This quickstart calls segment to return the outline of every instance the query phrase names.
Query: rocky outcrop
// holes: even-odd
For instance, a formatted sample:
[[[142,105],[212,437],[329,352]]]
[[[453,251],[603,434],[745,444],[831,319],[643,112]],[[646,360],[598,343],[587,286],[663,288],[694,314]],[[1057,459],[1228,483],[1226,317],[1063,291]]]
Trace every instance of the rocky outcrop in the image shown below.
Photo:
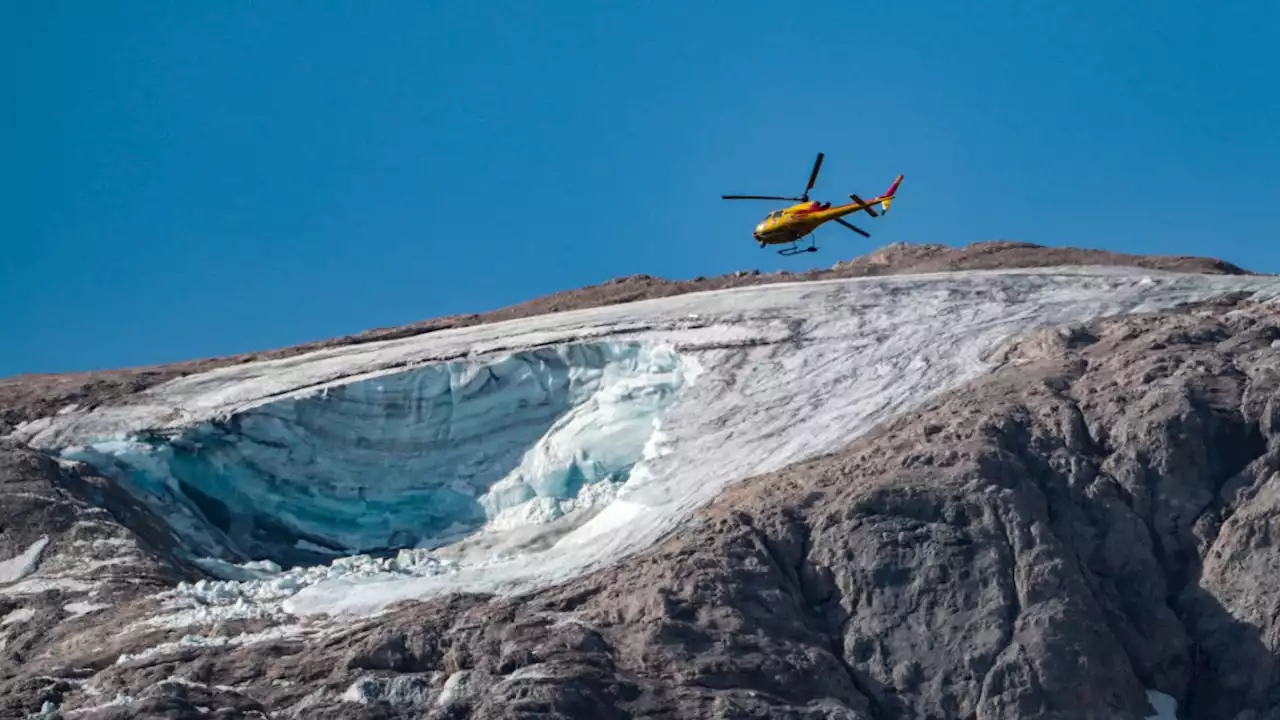
[[[157,604],[145,597],[197,576],[171,559],[175,544],[166,526],[129,495],[105,479],[60,463],[29,449],[0,440],[0,557],[14,559],[0,565],[0,718],[24,717],[78,687],[83,677],[115,661],[118,655],[138,643],[154,643],[159,633],[145,630],[121,637],[120,629],[153,613]]]
[[[1277,673],[1280,474],[1280,315],[1271,308],[1226,299],[1173,312],[1132,316],[1023,337],[1000,350],[998,371],[884,424],[840,452],[744,482],[722,495],[685,528],[621,565],[521,598],[456,596],[403,604],[383,615],[322,628],[264,620],[202,630],[209,636],[257,633],[254,644],[181,642],[193,629],[148,626],[155,591],[196,575],[176,560],[162,525],[99,477],[14,445],[0,446],[0,558],[32,558],[0,583],[0,718],[50,711],[47,717],[566,718],[1143,718],[1151,716],[1146,689],[1177,698],[1180,718],[1280,719],[1280,678]],[[89,555],[94,578],[60,574],[59,559]]]

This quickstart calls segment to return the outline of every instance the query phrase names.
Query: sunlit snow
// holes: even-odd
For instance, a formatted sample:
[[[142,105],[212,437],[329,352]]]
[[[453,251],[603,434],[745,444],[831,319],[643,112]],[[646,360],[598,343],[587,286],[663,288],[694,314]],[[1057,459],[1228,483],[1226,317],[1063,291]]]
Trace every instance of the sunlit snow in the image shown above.
[[[300,357],[239,365],[176,380],[139,395],[132,406],[68,412],[19,427],[17,434],[32,444],[109,469],[119,462],[134,490],[162,509],[199,554],[286,559],[282,547],[308,553],[317,567],[218,567],[226,582],[179,588],[171,599],[194,622],[200,614],[372,612],[398,600],[457,590],[510,592],[562,581],[650,546],[733,482],[846,446],[874,424],[992,370],[989,354],[1011,338],[1034,328],[1086,321],[1111,314],[1156,310],[1233,291],[1255,292],[1267,300],[1280,293],[1278,278],[1186,275],[1102,267],[942,274],[767,285],[679,296],[430,333],[392,341],[328,349]],[[373,553],[329,563],[323,550]],[[418,555],[389,557],[414,545]]]
[[[38,563],[41,554],[48,543],[48,536],[43,536],[14,557],[0,561],[0,584],[15,583],[33,572]]]
[[[110,608],[111,605],[104,603],[82,602],[81,601],[66,603],[63,607],[64,611],[68,613],[70,617],[77,617],[93,613]]]
[[[26,622],[36,616],[36,610],[32,608],[20,608],[10,612],[2,618],[0,618],[0,627]]]

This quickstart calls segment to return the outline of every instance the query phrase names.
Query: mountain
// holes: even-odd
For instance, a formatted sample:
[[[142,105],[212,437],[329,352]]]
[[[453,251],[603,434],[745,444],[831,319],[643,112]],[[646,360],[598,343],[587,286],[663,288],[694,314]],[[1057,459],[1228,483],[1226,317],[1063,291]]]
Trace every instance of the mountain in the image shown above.
[[[1279,280],[1209,259],[1137,256],[1001,242],[963,247],[895,245],[817,273],[742,273],[678,282],[638,275],[482,314],[445,318],[269,352],[110,372],[20,376],[0,381],[0,717],[615,718],[1280,718],[1276,655],[1280,594],[1272,527],[1278,501]]]

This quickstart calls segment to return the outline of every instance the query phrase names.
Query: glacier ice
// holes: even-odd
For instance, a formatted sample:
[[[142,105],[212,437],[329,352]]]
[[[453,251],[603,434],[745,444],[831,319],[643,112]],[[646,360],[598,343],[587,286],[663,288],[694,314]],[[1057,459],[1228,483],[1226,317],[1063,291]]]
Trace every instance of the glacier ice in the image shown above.
[[[127,405],[69,411],[20,426],[13,435],[39,448],[110,469],[163,510],[199,553],[234,546],[220,557],[233,564],[255,554],[285,560],[291,552],[324,568],[237,568],[238,586],[210,584],[177,592],[191,618],[260,613],[376,612],[398,600],[456,591],[518,592],[566,580],[644,549],[683,524],[731,483],[847,446],[873,426],[994,369],[993,350],[1024,332],[1118,314],[1158,310],[1237,291],[1268,302],[1280,295],[1280,277],[1175,274],[1131,268],[1089,267],[966,272],[775,284],[690,294],[468,327],[228,367],[178,379],[136,395]],[[421,561],[383,565],[367,554],[334,563],[334,557],[401,544],[419,546]],[[177,463],[171,461],[193,447],[220,462]],[[416,443],[429,429],[439,434],[429,460]],[[450,481],[423,477],[428,468],[440,468]],[[429,508],[406,502],[440,499]]]
[[[192,553],[234,560],[269,558],[288,564],[314,559],[314,548],[343,554],[438,546],[471,533],[495,517],[501,525],[544,523],[610,495],[640,460],[663,412],[675,399],[685,381],[681,357],[668,347],[616,342],[558,345],[479,360],[431,364],[270,402],[221,419],[210,419],[170,436],[115,437],[65,449],[62,456],[94,465],[120,480],[172,522]]]
[[[180,582],[176,587],[157,596],[171,612],[158,614],[139,623],[149,627],[175,628],[233,619],[286,618],[282,602],[308,587],[318,583],[339,578],[364,582],[386,582],[413,577],[422,577],[448,572],[453,564],[424,549],[402,549],[393,557],[376,557],[365,554],[340,557],[327,564],[295,567],[287,570],[270,561],[258,561],[236,565],[206,558],[196,561],[213,575],[227,579]]]

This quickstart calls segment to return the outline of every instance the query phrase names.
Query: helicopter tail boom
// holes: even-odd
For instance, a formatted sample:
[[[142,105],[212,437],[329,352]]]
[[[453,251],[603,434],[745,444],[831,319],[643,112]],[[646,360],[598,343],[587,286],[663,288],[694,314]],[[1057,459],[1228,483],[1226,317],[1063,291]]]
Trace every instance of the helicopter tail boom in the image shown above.
[[[903,179],[904,175],[900,174],[897,177],[881,198],[880,202],[883,212],[887,213],[891,203],[899,186]]]

